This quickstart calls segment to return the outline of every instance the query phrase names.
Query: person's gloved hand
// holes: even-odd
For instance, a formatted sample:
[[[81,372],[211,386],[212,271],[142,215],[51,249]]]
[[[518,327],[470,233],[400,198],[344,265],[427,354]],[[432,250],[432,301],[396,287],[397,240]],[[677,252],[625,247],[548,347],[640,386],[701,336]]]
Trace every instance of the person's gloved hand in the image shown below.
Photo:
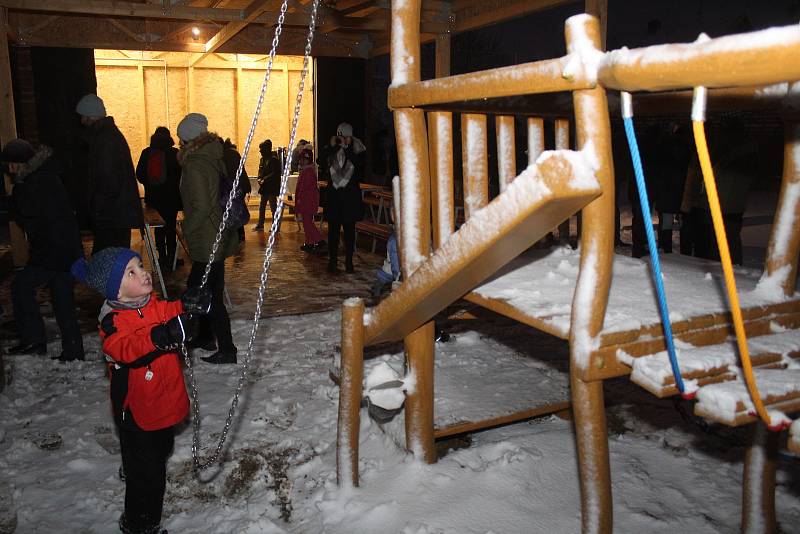
[[[191,314],[206,314],[210,312],[212,298],[211,291],[207,288],[198,286],[190,288],[181,296],[180,300],[182,301],[184,313]]]
[[[154,327],[151,331],[151,339],[156,348],[163,350],[175,350],[182,344],[190,341],[196,336],[198,327],[198,318],[190,314],[183,313],[162,324]]]

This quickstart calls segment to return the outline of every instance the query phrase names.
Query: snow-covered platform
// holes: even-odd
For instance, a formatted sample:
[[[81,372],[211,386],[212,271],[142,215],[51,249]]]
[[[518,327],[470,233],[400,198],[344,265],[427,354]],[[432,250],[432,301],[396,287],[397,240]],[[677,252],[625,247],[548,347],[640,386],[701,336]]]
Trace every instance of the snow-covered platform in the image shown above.
[[[736,380],[709,385],[702,388],[697,392],[697,403],[694,411],[699,416],[732,426],[736,426],[753,422],[758,418],[744,379],[738,378]],[[762,399],[774,424],[779,424],[788,420],[784,414],[800,411],[800,369],[757,369],[754,373]]]
[[[736,379],[740,372],[737,366],[739,362],[739,352],[735,339],[730,339],[721,344],[700,347],[682,346],[677,347],[676,352],[681,375],[693,388]],[[747,340],[753,367],[787,368],[796,366],[800,369],[800,362],[795,360],[800,357],[800,330],[789,330],[784,332],[756,337]],[[628,360],[632,367],[631,380],[658,397],[663,397],[679,394],[666,350],[659,353]]]
[[[564,339],[568,339],[573,295],[579,269],[580,252],[567,247],[547,250],[531,250],[519,256],[466,296],[467,300]],[[728,307],[721,264],[675,254],[660,256],[672,326],[675,333],[728,321]],[[601,334],[601,346],[621,344],[645,337],[661,335],[661,321],[648,260],[615,255],[612,280],[604,328]],[[758,285],[761,272],[752,269],[736,268],[735,274],[745,318],[751,319],[786,310],[800,312],[800,293],[788,300],[778,291],[767,284]]]

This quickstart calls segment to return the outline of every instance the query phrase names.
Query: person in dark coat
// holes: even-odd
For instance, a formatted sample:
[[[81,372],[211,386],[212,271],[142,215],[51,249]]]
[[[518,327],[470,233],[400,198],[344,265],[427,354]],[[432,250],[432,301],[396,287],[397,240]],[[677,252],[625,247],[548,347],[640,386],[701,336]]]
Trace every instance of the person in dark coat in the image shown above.
[[[84,255],[76,217],[60,175],[60,170],[50,148],[42,145],[36,152],[25,140],[15,139],[7,143],[1,154],[5,170],[13,179],[12,208],[18,223],[26,233],[29,245],[29,257],[26,266],[16,274],[11,287],[13,311],[21,342],[10,349],[9,354],[24,354],[33,353],[44,355],[47,351],[45,327],[36,298],[36,288],[47,284],[50,290],[53,309],[61,335],[62,351],[56,359],[61,361],[84,360],[83,344],[76,317],[73,295],[73,279],[70,273],[71,263]]]
[[[671,253],[676,216],[680,214],[686,176],[692,151],[690,141],[688,126],[675,123],[670,125],[669,131],[662,136],[658,144],[655,165],[652,169],[652,178],[654,182],[655,200],[655,206],[659,216],[658,231],[658,243],[664,253]]]
[[[94,239],[92,254],[109,246],[130,247],[131,229],[143,228],[143,215],[134,168],[128,144],[123,135],[115,124],[113,117],[107,116],[103,101],[95,94],[87,94],[77,103],[76,110],[81,117],[81,123],[86,127],[85,138],[88,145],[88,183],[89,213]]]
[[[241,156],[235,144],[228,137],[222,142],[223,148],[223,158],[227,173],[231,180],[234,180],[241,161]],[[241,198],[244,198],[251,193],[252,188],[245,168],[243,166],[238,186],[238,190],[241,194]],[[243,242],[245,238],[244,226],[237,227],[239,242]]]
[[[277,156],[272,150],[272,143],[270,139],[266,139],[259,147],[261,157],[258,172],[258,181],[259,187],[258,192],[260,196],[259,213],[258,223],[251,229],[254,231],[262,231],[264,228],[266,206],[268,202],[273,218],[276,216],[277,202],[277,198],[280,192],[281,171],[280,164]]]
[[[342,122],[337,129],[337,134],[333,136],[321,160],[326,168],[329,178],[326,190],[326,201],[324,214],[328,224],[329,261],[327,270],[332,273],[338,272],[338,253],[340,228],[344,229],[345,253],[345,268],[348,273],[354,272],[353,257],[355,246],[355,223],[363,218],[363,205],[360,185],[366,148],[360,140],[353,136],[352,125]]]
[[[746,207],[749,189],[755,178],[759,168],[758,145],[748,131],[745,123],[739,116],[729,115],[723,117],[719,126],[711,131],[717,135],[712,139],[711,158],[716,185],[732,262],[737,265],[743,265],[743,247],[741,236],[743,217]],[[703,222],[705,238],[709,244],[708,257],[719,262],[720,256],[705,187],[702,190]]]
[[[184,207],[184,219],[182,227],[192,265],[187,282],[187,289],[200,286],[223,216],[223,210],[219,202],[220,175],[226,174],[222,143],[217,135],[208,131],[208,120],[203,114],[190,113],[178,123],[177,132],[181,145],[177,159],[182,167],[180,191]],[[206,284],[212,295],[212,307],[209,315],[200,321],[198,337],[194,344],[200,348],[217,352],[201,359],[211,364],[233,364],[237,362],[237,348],[233,342],[230,320],[224,300],[225,282],[225,259],[235,254],[239,248],[236,228],[225,227],[216,254],[213,259]]]
[[[175,143],[166,127],[159,126],[151,137],[150,146],[142,151],[136,167],[136,178],[145,187],[145,203],[157,211],[164,221],[164,226],[155,229],[155,241],[162,270],[172,270],[177,247],[176,232],[177,213],[183,209],[179,189],[181,170],[177,160],[178,150],[174,147]]]

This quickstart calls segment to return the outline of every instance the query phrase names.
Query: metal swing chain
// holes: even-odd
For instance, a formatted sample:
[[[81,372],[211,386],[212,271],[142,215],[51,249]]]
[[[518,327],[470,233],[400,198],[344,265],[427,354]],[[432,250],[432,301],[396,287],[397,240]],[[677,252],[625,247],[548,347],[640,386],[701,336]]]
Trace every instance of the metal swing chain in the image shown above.
[[[197,471],[206,469],[217,462],[227,437],[245,380],[249,371],[249,364],[260,318],[264,292],[268,278],[267,274],[274,245],[276,229],[283,209],[278,209],[278,214],[274,218],[262,271],[255,315],[244,362],[232,403],[219,441],[212,457],[202,464],[199,459],[199,431],[200,421],[196,382],[194,378],[192,363],[185,345],[180,346],[189,371],[193,410],[193,429],[192,452],[194,468]],[[234,182],[233,188],[226,204],[226,209],[211,252],[210,261],[214,258],[217,252],[242,171],[249,151],[271,71],[289,0],[283,0],[264,80],[254,116]],[[313,37],[319,0],[314,0],[305,50],[303,67],[292,126],[290,145],[294,142],[311,48]],[[211,261],[208,262],[200,285],[206,284],[210,271]],[[285,193],[288,174],[285,169],[282,176],[281,195]]]

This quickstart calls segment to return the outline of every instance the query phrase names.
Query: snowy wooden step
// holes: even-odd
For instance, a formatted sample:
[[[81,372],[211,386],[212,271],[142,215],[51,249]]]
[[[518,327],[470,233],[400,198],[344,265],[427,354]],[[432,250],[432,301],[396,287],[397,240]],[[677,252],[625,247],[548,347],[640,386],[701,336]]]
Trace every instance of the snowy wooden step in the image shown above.
[[[685,381],[693,381],[698,386],[735,379],[738,373],[739,351],[735,339],[729,339],[725,343],[700,347],[678,347],[676,351],[681,374]],[[631,380],[656,396],[661,398],[678,394],[667,351],[662,351],[656,354],[634,358],[618,355],[618,358],[632,365]],[[749,338],[748,343],[752,364],[757,367],[785,367],[791,359],[800,358],[800,330],[791,330],[768,335]]]
[[[486,206],[473,214],[466,223],[429,257],[387,298],[365,316],[365,331],[364,342],[368,345],[402,338],[429,320],[437,313],[461,297],[537,241],[553,228],[600,195],[600,187],[594,175],[591,158],[580,152],[568,151],[544,152],[536,163],[521,173],[506,190]]]
[[[548,250],[531,250],[513,260],[464,298],[470,301],[564,339],[568,339],[573,295],[579,268],[580,252],[567,246]],[[674,254],[666,254],[661,256],[661,265],[674,333],[726,323],[729,309],[720,263]],[[662,335],[661,321],[648,260],[614,255],[613,274],[604,326],[601,336],[601,346],[609,346]],[[776,307],[800,310],[800,293],[788,299],[767,284],[759,284],[760,270],[736,267],[735,274],[744,316],[748,319],[770,315]]]
[[[741,377],[736,380],[709,385],[700,388],[697,394],[696,414],[707,419],[732,426],[737,426],[753,422],[758,418],[745,383]],[[768,411],[777,413],[773,418],[782,414],[789,414],[800,411],[800,369],[758,369],[754,371],[757,385],[763,402]]]

